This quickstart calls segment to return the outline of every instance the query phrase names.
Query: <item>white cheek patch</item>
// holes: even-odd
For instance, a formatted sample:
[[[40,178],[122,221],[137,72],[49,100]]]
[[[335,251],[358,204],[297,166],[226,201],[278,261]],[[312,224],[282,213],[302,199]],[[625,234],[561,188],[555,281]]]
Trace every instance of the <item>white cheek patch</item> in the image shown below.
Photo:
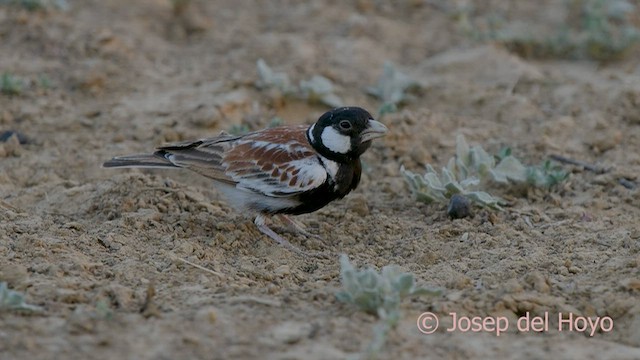
[[[336,153],[346,154],[351,148],[351,140],[349,136],[343,135],[338,132],[338,131],[331,127],[327,127],[322,130],[321,138],[323,145],[330,150]]]

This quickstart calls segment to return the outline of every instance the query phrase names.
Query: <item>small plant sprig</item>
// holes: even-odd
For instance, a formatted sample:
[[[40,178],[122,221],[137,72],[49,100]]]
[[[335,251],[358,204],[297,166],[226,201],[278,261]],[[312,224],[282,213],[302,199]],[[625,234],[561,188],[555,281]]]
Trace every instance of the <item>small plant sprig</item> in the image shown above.
[[[24,297],[21,293],[15,291],[8,288],[7,282],[0,282],[0,312],[5,311],[10,311],[15,310],[37,312],[42,311],[42,308],[38,306],[27,304]]]
[[[559,166],[553,164],[548,160],[537,166],[526,166],[511,154],[511,148],[505,148],[496,156],[489,155],[480,145],[469,147],[463,135],[459,135],[456,140],[456,156],[451,158],[439,175],[430,164],[426,166],[426,172],[424,176],[419,175],[407,170],[402,166],[400,170],[408,184],[416,200],[427,203],[438,202],[446,203],[454,195],[459,194],[464,196],[479,205],[499,210],[504,201],[485,192],[477,190],[480,186],[487,186],[489,182],[493,182],[505,185],[513,184],[543,188],[549,188],[562,182],[568,177],[568,173]]]
[[[333,82],[325,77],[318,75],[314,75],[310,80],[301,80],[298,86],[292,85],[288,75],[286,73],[273,71],[262,58],[257,61],[257,70],[259,79],[256,83],[257,88],[274,88],[280,91],[283,95],[305,100],[312,103],[315,102],[334,107],[342,106],[342,101],[334,92]]]
[[[377,98],[383,102],[378,111],[380,115],[397,111],[397,107],[403,103],[408,99],[407,91],[414,89],[419,88],[420,84],[399,70],[390,62],[385,62],[383,66],[383,71],[376,84],[367,88],[366,91],[368,94]]]
[[[458,17],[461,28],[468,34],[478,40],[489,40],[503,44],[506,48],[524,58],[591,59],[601,61],[619,60],[640,41],[640,30],[634,23],[633,15],[637,12],[636,5],[627,0],[575,0],[565,2],[565,12],[569,18],[550,35],[542,37],[526,33],[515,33],[509,30],[508,22],[499,15],[495,14],[487,16],[489,31],[485,32],[480,31],[470,18],[472,10],[470,6],[458,8]],[[574,24],[569,24],[570,17],[575,17],[579,20]]]
[[[546,160],[540,164],[535,166],[524,166],[518,159],[511,155],[511,149],[507,147],[502,150],[496,157],[499,161],[498,165],[489,172],[495,182],[506,184],[510,182],[540,188],[548,189],[562,182],[568,178],[569,173],[560,166],[554,163],[550,160]]]
[[[231,136],[232,135],[236,136],[245,134],[251,132],[251,127],[246,123],[242,123],[240,124],[236,124],[232,125],[228,132]],[[280,126],[284,124],[284,120],[278,116],[274,116],[267,125],[267,128],[272,128]]]
[[[259,78],[255,85],[260,89],[265,88],[275,88],[279,90],[284,94],[288,94],[295,91],[295,87],[292,85],[288,75],[283,72],[277,72],[271,69],[266,63],[263,59],[259,59],[256,65]]]
[[[397,325],[401,317],[400,305],[403,299],[412,296],[428,295],[433,296],[441,294],[440,290],[416,287],[413,274],[403,273],[397,265],[384,266],[380,273],[370,267],[363,270],[357,270],[350,262],[347,255],[342,254],[340,258],[342,290],[337,293],[336,297],[339,301],[353,305],[363,312],[379,317],[379,322],[374,328],[374,336],[365,353],[367,358],[375,358],[385,344],[387,333]]]
[[[61,10],[67,10],[69,6],[67,0],[0,0],[0,5],[12,5],[19,6],[29,11],[35,11],[50,8],[55,8]]]
[[[22,93],[23,87],[23,80],[7,72],[4,72],[0,77],[0,92],[6,95],[18,95]]]

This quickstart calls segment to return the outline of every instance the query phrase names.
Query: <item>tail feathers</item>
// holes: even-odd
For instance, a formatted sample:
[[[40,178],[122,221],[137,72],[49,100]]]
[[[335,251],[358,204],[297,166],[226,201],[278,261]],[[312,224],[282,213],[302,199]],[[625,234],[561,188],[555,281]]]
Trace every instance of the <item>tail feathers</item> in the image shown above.
[[[124,156],[116,157],[103,163],[102,167],[106,168],[125,167],[135,167],[158,168],[176,168],[177,166],[172,163],[164,157],[160,157],[153,154],[137,154],[133,155],[128,155]]]

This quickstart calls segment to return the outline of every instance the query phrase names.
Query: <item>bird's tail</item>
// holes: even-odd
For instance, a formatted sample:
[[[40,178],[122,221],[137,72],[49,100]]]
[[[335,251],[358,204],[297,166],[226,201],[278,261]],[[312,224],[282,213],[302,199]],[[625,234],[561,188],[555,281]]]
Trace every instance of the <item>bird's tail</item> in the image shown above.
[[[154,154],[133,154],[135,155],[130,155],[115,157],[103,163],[102,167],[106,168],[123,167],[132,167],[137,168],[141,167],[152,168],[176,168],[177,166],[172,163],[167,159],[161,156],[158,156]]]

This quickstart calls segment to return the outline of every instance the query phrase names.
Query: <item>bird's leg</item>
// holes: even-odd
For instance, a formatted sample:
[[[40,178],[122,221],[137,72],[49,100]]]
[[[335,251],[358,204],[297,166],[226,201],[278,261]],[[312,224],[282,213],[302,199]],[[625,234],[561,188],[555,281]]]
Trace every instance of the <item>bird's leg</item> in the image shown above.
[[[290,231],[301,234],[308,237],[317,239],[322,240],[322,239],[319,235],[313,234],[307,231],[303,225],[299,223],[287,216],[283,214],[279,214],[278,217],[286,224]]]
[[[298,254],[302,255],[306,255],[306,254],[276,233],[267,226],[265,217],[261,213],[255,218],[254,222],[257,227],[262,233],[266,235],[279,244],[292,251]]]
[[[264,216],[260,214],[256,218],[254,222],[259,230],[270,238],[291,251],[302,256],[306,256],[329,259],[332,255],[320,252],[316,252],[308,253],[301,250],[296,247],[269,228],[266,224],[266,220]]]

